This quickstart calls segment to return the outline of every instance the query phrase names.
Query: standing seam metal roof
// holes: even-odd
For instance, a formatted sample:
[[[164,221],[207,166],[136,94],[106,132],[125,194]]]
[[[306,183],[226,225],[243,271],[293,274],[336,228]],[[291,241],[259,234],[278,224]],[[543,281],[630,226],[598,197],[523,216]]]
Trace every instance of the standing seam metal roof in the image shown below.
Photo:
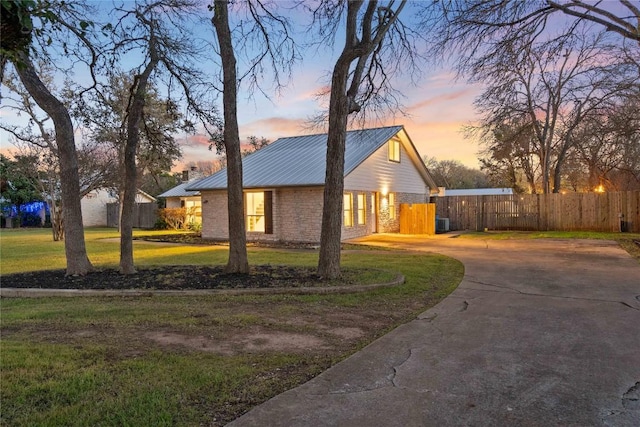
[[[186,187],[191,183],[187,182],[178,185],[157,196],[158,197],[164,197],[162,198],[171,197],[185,197],[198,196],[200,195],[199,191],[186,191]]]
[[[267,146],[249,155],[243,159],[243,188],[260,188],[294,186],[313,186],[324,185],[325,177],[327,134],[310,135],[280,138]],[[380,128],[348,131],[346,140],[345,163],[344,176],[348,174],[402,129],[402,125]],[[186,191],[203,190],[226,189],[227,183],[226,168],[212,175],[187,185]]]

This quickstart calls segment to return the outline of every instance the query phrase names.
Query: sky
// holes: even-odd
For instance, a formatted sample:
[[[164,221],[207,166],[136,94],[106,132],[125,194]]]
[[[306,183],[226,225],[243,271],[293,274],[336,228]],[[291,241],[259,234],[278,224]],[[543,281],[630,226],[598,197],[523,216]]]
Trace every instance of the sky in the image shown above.
[[[463,138],[462,127],[474,121],[475,117],[472,104],[475,97],[480,94],[482,88],[454,80],[454,73],[448,68],[437,68],[432,64],[423,70],[423,74],[416,86],[400,81],[394,85],[405,97],[402,101],[406,115],[386,118],[383,122],[374,123],[370,126],[403,125],[421,156],[434,157],[438,160],[457,160],[469,167],[478,168],[477,152],[481,149],[476,142]],[[327,85],[326,77],[330,72],[341,47],[341,41],[338,35],[335,49],[325,48],[306,55],[294,69],[291,79],[281,93],[268,99],[258,94],[251,97],[241,85],[238,100],[238,118],[241,140],[251,136],[264,137],[271,141],[283,137],[324,132],[320,129],[310,129],[308,120],[324,108],[314,95]],[[183,158],[174,165],[173,172],[180,172],[190,161],[214,160],[217,154],[209,149],[209,142],[204,135],[175,135],[182,147]],[[0,151],[4,153],[13,148],[6,133],[0,133]],[[5,123],[20,119],[0,109],[0,117]]]
[[[452,72],[445,70],[435,70],[428,74],[414,87],[409,86],[402,92],[406,98],[403,102],[407,115],[391,117],[373,126],[403,125],[421,156],[435,157],[439,160],[457,160],[469,167],[478,168],[477,153],[480,149],[479,145],[462,134],[462,128],[475,120],[473,105],[474,98],[480,94],[482,88],[460,82],[456,82]],[[270,99],[258,99],[248,100],[240,94],[238,109],[238,121],[242,140],[252,135],[266,138],[273,141],[279,138],[311,133],[319,133],[323,131],[309,128],[309,119],[323,107],[314,95],[323,87],[322,77],[327,70],[320,65],[327,62],[318,61],[312,68],[305,67],[304,75],[294,75],[292,81],[280,96]],[[203,137],[182,136],[184,159],[174,168],[179,170],[183,164],[193,160],[212,159],[214,154],[208,150],[209,142]]]

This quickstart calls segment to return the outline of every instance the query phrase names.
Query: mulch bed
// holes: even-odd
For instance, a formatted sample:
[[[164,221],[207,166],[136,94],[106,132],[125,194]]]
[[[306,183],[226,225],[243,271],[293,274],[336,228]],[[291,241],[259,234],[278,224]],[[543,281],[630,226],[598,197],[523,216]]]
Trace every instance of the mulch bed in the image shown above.
[[[234,289],[327,286],[327,282],[321,281],[313,268],[265,265],[266,266],[252,266],[250,275],[224,274],[222,266],[162,266],[147,268],[140,268],[135,275],[120,275],[116,269],[101,269],[83,276],[65,276],[65,270],[54,270],[4,275],[0,283],[0,287],[5,288],[79,289],[146,289],[169,290],[194,289]],[[349,280],[343,280],[341,284],[348,284]]]

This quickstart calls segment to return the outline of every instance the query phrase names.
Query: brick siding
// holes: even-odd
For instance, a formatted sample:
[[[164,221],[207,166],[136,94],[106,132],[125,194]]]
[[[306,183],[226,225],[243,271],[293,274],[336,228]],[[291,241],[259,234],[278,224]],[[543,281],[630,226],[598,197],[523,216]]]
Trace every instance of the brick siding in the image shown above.
[[[323,189],[318,187],[291,189],[273,189],[273,234],[267,234],[255,232],[247,232],[247,241],[262,241],[319,242],[321,230],[323,201]],[[226,191],[203,191],[202,196],[202,216],[207,219],[203,220],[202,233],[203,238],[219,240],[228,239],[228,228],[227,195]],[[354,225],[350,227],[343,226],[341,236],[342,240],[369,235],[375,232],[375,205],[372,199],[373,192],[347,190],[344,192],[353,194],[353,205]],[[383,233],[392,232],[399,232],[399,204],[404,203],[425,203],[425,195],[409,193],[396,193],[395,207],[396,215],[395,219],[389,218],[389,211],[385,196],[379,195],[378,231]],[[364,194],[366,206],[365,211],[365,224],[357,225],[358,199],[357,194]]]

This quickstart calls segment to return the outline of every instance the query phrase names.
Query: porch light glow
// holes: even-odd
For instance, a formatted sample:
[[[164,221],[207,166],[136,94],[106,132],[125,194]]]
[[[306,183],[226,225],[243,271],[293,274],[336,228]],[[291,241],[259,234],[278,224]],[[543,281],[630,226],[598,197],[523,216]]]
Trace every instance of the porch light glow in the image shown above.
[[[604,193],[605,191],[605,189],[603,185],[601,184],[597,186],[594,190],[595,192],[600,193]]]

